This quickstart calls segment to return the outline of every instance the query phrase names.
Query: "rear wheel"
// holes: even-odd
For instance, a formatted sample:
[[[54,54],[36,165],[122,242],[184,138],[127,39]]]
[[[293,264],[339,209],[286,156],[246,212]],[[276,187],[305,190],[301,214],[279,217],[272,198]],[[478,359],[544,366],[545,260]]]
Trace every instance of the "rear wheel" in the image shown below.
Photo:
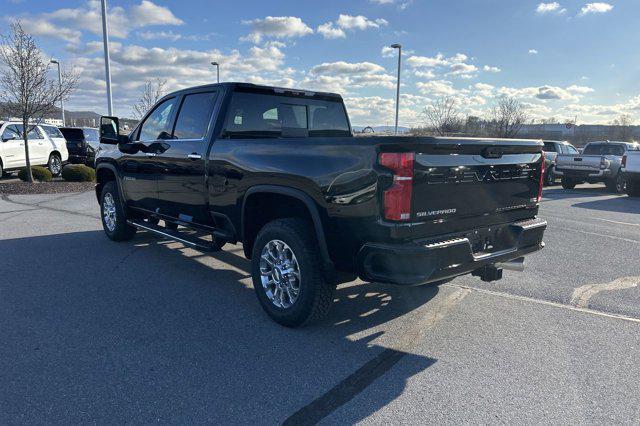
[[[620,172],[616,177],[606,182],[606,186],[609,192],[616,193],[618,194],[624,192],[626,187],[626,182],[624,177]]]
[[[123,204],[119,195],[118,188],[116,182],[110,181],[104,185],[102,192],[100,205],[102,222],[105,233],[112,241],[124,241],[132,239],[136,232],[136,228],[128,224]]]
[[[627,181],[627,185],[626,189],[627,193],[630,197],[640,197],[640,180],[629,180],[631,181]]]
[[[253,246],[252,261],[252,274],[254,287],[259,301],[268,315],[279,324],[289,327],[295,327],[317,321],[326,316],[333,301],[333,287],[323,276],[320,259],[320,254],[315,236],[309,230],[314,227],[302,219],[288,218],[273,221],[264,226],[259,233]]]
[[[48,169],[54,177],[55,177],[59,176],[62,170],[62,161],[60,157],[56,154],[51,154],[48,161],[47,166]]]
[[[576,184],[576,182],[568,178],[563,178],[562,181],[562,185],[563,189],[571,190],[575,188]]]

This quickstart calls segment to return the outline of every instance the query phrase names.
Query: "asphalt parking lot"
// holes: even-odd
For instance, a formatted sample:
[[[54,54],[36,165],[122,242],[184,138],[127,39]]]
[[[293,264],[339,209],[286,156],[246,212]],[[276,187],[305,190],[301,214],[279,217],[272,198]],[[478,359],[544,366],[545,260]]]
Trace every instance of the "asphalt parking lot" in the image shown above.
[[[605,193],[602,186],[583,185],[570,192],[554,187],[546,190],[540,215],[549,221],[545,250],[529,257],[525,273],[505,272],[504,280],[490,284],[465,276],[439,288],[402,288],[358,282],[340,286],[329,318],[315,327],[292,330],[275,325],[261,310],[252,289],[248,263],[237,246],[211,256],[141,233],[131,242],[119,244],[107,240],[101,229],[95,197],[92,193],[0,197],[0,423],[248,423],[440,423],[640,423],[640,255],[640,200]]]

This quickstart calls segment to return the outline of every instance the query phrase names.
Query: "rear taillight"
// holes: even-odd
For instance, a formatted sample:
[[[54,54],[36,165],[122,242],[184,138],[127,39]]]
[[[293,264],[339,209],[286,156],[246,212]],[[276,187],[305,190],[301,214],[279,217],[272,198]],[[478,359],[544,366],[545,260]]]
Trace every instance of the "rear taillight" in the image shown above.
[[[383,193],[384,213],[385,219],[395,221],[409,221],[411,218],[411,203],[413,184],[414,153],[381,153],[379,159],[380,165],[390,169],[394,172],[393,185]]]
[[[626,168],[627,162],[627,154],[624,154],[621,161],[621,166],[622,168]]]
[[[542,199],[543,188],[545,173],[545,154],[543,151],[541,154],[541,168],[539,184],[539,190],[537,200],[538,203],[540,203]]]

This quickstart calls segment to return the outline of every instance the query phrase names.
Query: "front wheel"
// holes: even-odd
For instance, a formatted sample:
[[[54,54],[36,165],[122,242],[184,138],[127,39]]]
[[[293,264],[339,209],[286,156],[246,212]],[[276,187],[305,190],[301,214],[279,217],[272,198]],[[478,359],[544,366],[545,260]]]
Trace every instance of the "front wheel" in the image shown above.
[[[100,205],[102,222],[105,233],[112,241],[124,241],[132,239],[136,232],[136,228],[128,224],[127,221],[123,204],[119,195],[118,188],[116,182],[110,181],[104,185],[102,192]]]
[[[562,181],[562,185],[563,189],[571,190],[575,188],[576,184],[576,182],[568,178],[563,178]]]
[[[253,283],[258,299],[266,313],[275,321],[283,326],[294,327],[318,321],[327,314],[333,301],[333,287],[325,278],[322,271],[320,254],[315,236],[308,230],[313,229],[312,225],[302,219],[288,218],[273,221],[264,226],[259,233],[253,246],[252,259],[252,273]]]
[[[56,154],[51,154],[48,161],[47,166],[48,170],[51,172],[52,176],[56,177],[60,175],[62,170],[62,161],[60,157]]]

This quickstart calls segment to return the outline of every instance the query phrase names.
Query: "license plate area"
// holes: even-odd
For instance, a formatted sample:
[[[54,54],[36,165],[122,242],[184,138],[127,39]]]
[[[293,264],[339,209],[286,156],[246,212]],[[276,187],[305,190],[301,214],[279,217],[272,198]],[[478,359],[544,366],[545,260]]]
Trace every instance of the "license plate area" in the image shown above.
[[[496,227],[490,227],[482,229],[474,230],[464,235],[470,242],[474,256],[480,256],[512,248],[516,243],[516,239],[512,227],[508,226],[500,226]]]

